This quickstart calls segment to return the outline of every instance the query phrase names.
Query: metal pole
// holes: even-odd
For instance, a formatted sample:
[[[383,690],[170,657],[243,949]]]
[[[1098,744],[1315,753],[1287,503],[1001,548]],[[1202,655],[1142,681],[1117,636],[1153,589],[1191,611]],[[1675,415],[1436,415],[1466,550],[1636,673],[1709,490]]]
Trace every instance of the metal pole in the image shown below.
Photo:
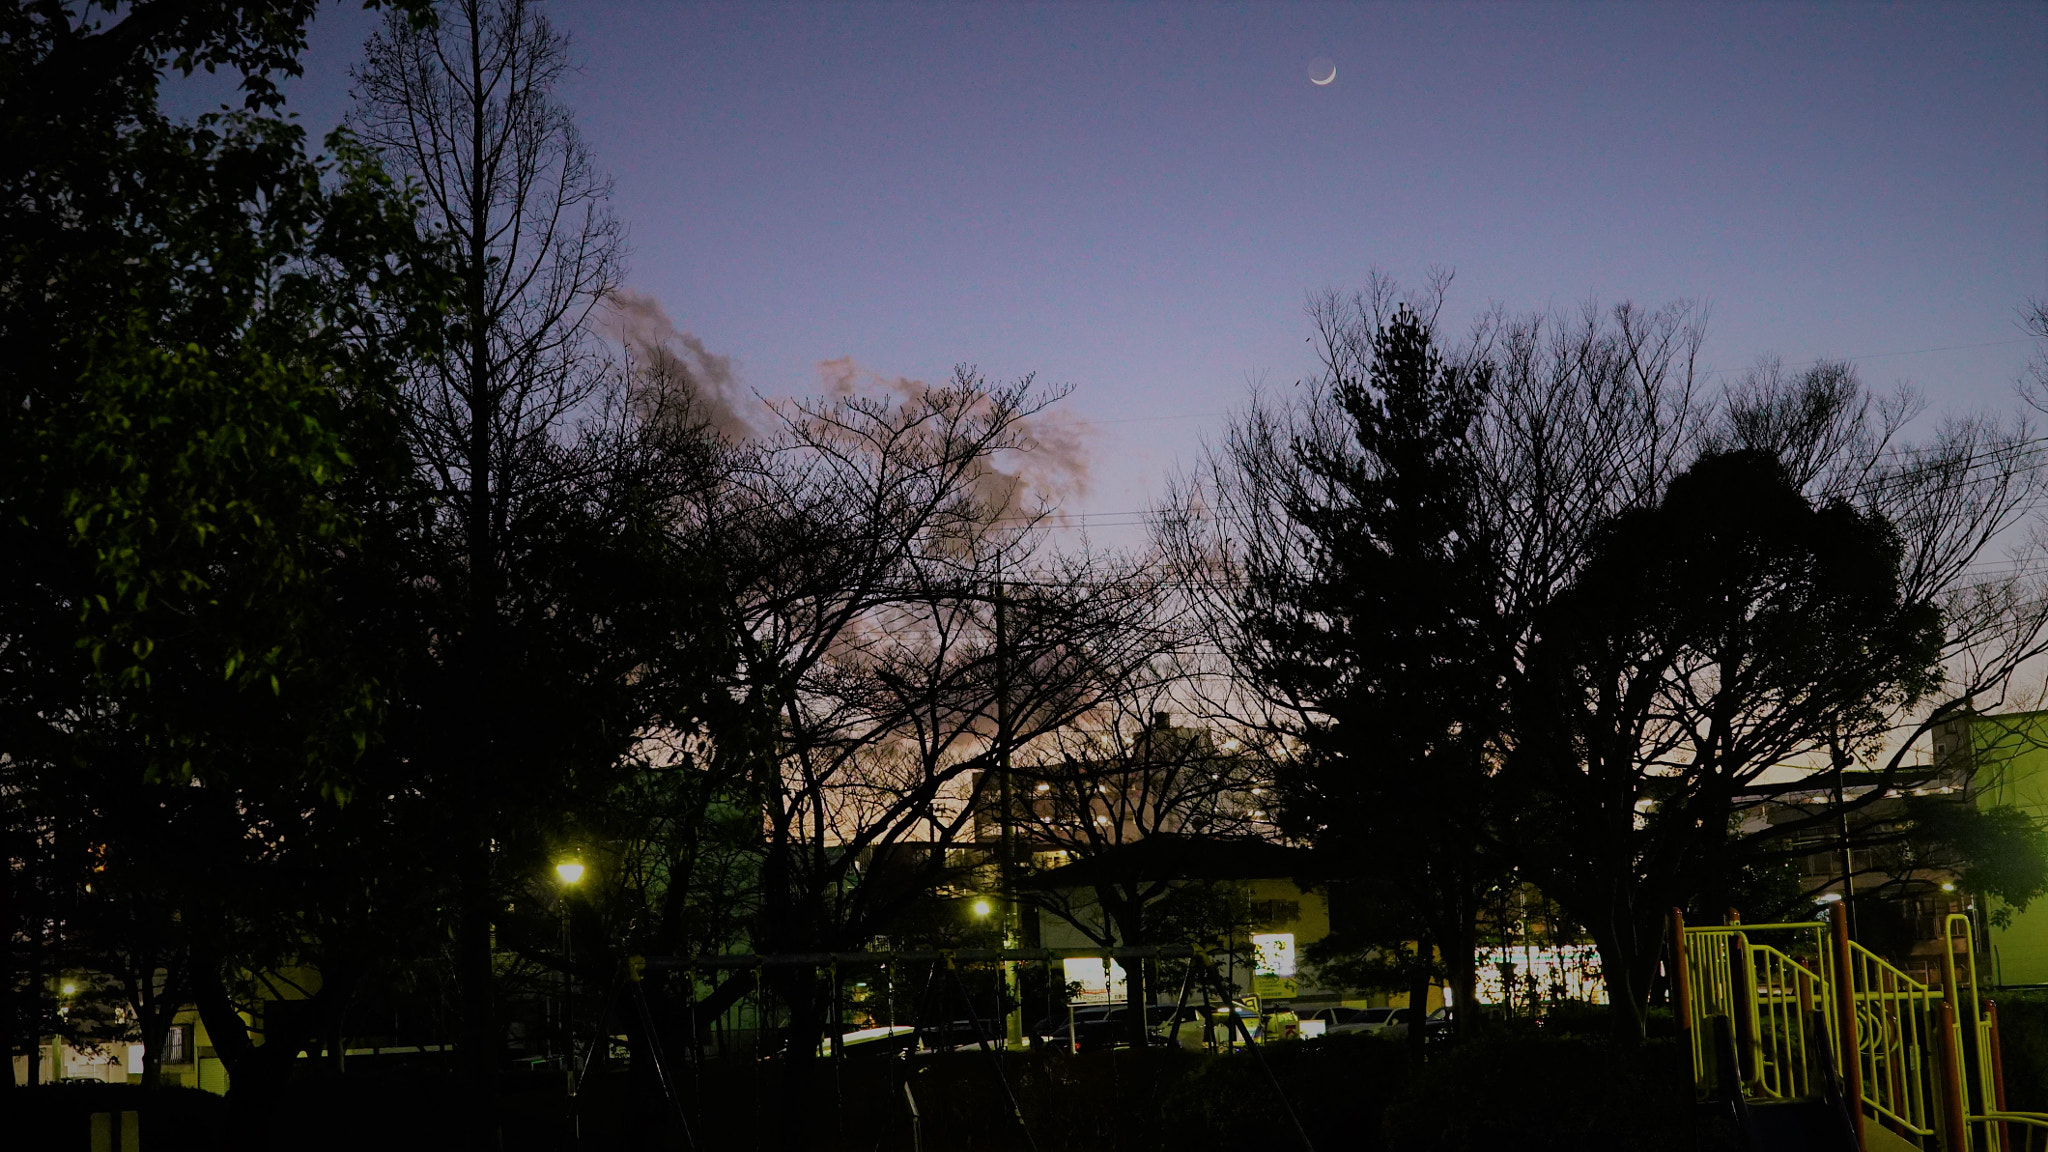
[[[999,800],[999,847],[998,878],[1003,920],[1003,947],[1007,950],[1019,947],[1019,911],[1015,895],[1014,802],[1011,757],[1012,732],[1009,710],[1009,668],[1006,625],[1006,590],[999,576],[994,591],[995,658],[997,681],[996,713],[997,725],[997,761]],[[1008,1005],[1005,1015],[1005,1047],[1012,1052],[1023,1048],[1023,1023],[1019,974],[1015,959],[1004,959],[1001,963],[1002,988]]]
[[[1992,1075],[1993,1104],[1996,1111],[2002,1113],[2006,1111],[2007,1107],[1997,1006],[1996,1001],[1987,1001],[1985,1007],[1989,1025],[1990,1059]],[[2003,1152],[2010,1148],[2008,1125],[2001,1121],[1998,1125],[1998,1148]]]
[[[1225,994],[1226,1016],[1243,1037],[1246,1046],[1265,1073],[1277,1099],[1290,1122],[1305,1152],[1315,1152],[1314,1145],[1287,1096],[1281,1083],[1266,1059],[1261,1046],[1253,1039],[1248,1028],[1236,1013],[1233,989],[1226,987],[1220,990]],[[1203,964],[1210,981],[1221,982],[1215,968],[1204,959],[1190,962]]]
[[[564,1066],[566,1095],[565,1102],[571,1130],[571,1148],[580,1145],[580,1117],[577,1110],[576,1055],[573,1025],[573,984],[571,919],[566,888],[562,896],[562,930],[563,996],[562,1019],[565,1062]]]
[[[1693,1087],[1696,1095],[1700,1076],[1699,1048],[1692,1020],[1690,975],[1686,947],[1683,912],[1675,906],[1670,912],[1670,939],[1672,951],[1671,985],[1675,1020],[1689,1061]]]
[[[1862,1064],[1846,907],[1838,906],[1830,914],[1834,948],[1834,974],[1837,1027],[1836,1047],[1858,1152],[1867,1152],[1864,1116],[1862,1110]]]
[[[1943,1147],[1961,1152],[1967,1148],[1967,1132],[1965,1114],[1965,1088],[1956,1036],[1958,1017],[1951,1002],[1945,999],[1938,1005],[1939,1013],[1941,1074],[1943,1078],[1942,1098],[1944,1124]]]
[[[1842,908],[1853,909],[1855,892],[1853,857],[1845,794],[1845,773],[1849,758],[1844,750],[1837,746],[1832,749],[1834,772],[1833,798],[1836,811],[1842,869]]]

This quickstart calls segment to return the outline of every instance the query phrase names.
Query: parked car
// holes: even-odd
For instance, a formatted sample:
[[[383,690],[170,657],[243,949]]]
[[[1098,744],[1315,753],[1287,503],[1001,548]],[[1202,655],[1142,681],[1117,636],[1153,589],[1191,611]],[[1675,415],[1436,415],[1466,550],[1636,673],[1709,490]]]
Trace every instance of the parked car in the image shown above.
[[[1450,1008],[1440,1007],[1428,1014],[1424,1023],[1426,1038],[1435,1038],[1448,1035],[1453,1028]],[[1406,1037],[1409,1032],[1409,1026],[1413,1019],[1412,1010],[1405,1008],[1393,1010],[1387,1024],[1382,1029],[1382,1034],[1397,1037]]]
[[[1094,1051],[1126,1046],[1131,1043],[1130,1010],[1124,1004],[1079,1006],[1073,1010],[1071,1032],[1066,1014],[1045,1018],[1034,1032],[1044,1043],[1069,1050]],[[1151,1046],[1173,1045],[1173,1027],[1177,1008],[1173,1005],[1153,1005],[1146,1010],[1147,1028]],[[1201,1016],[1198,1008],[1191,1005],[1178,1011],[1181,1043],[1185,1046],[1201,1046]]]
[[[921,1026],[917,1029],[920,1046],[927,1051],[946,1051],[980,1047],[983,1041],[998,1047],[1006,1036],[1006,1022],[1000,1019],[995,1020],[962,1018],[945,1022]]]
[[[1113,1007],[1108,1005],[1087,1005],[1054,1014],[1040,1021],[1032,1033],[1044,1044],[1070,1051],[1078,1050],[1087,1051],[1109,1046],[1110,1040],[1107,1031],[1107,1018]]]
[[[871,1027],[847,1032],[839,1036],[841,1056],[847,1057],[896,1054],[915,1043],[916,1029],[909,1025]],[[832,1039],[828,1037],[820,1041],[818,1052],[819,1057],[829,1057],[832,1053]]]
[[[1324,1035],[1379,1032],[1389,1024],[1395,1009],[1384,1007],[1355,1008],[1338,1006],[1318,1009],[1301,1016],[1302,1021],[1321,1021]]]
[[[1243,1031],[1231,1023],[1231,1017],[1222,1005],[1211,1005],[1192,1010],[1198,1013],[1198,1018],[1205,1018],[1216,1043],[1233,1048],[1242,1046],[1244,1032],[1248,1032],[1254,1041],[1264,1040],[1266,1033],[1266,1020],[1257,1010],[1245,1004],[1236,1004],[1234,1008],[1236,1019],[1243,1025]]]

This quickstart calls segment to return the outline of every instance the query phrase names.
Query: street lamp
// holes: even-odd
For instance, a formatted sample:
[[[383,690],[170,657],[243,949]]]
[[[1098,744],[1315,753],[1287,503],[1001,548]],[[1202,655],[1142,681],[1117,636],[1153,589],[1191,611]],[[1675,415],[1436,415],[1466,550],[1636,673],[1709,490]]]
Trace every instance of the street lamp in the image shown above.
[[[585,872],[585,867],[575,856],[557,862],[554,869],[559,882],[562,931],[561,959],[562,967],[562,999],[561,1012],[562,1036],[565,1058],[566,1089],[573,1141],[580,1146],[580,1117],[576,1112],[576,1063],[572,1017],[573,989],[571,921],[568,900],[570,890],[579,884]]]
[[[975,900],[972,905],[973,914],[977,917],[986,917],[991,913],[992,907],[989,901],[985,898]]]

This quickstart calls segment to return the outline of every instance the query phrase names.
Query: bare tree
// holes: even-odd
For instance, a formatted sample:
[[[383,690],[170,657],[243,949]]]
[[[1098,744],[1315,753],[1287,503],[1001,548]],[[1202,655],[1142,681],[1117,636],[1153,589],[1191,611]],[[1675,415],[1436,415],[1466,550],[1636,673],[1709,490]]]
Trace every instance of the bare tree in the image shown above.
[[[2044,609],[2027,547],[1999,564],[1986,559],[2018,538],[2039,497],[2038,445],[2023,421],[1951,418],[1914,443],[1903,432],[1920,411],[1910,392],[1871,397],[1846,364],[1822,363],[1794,376],[1766,361],[1719,396],[1706,395],[1694,368],[1704,317],[1684,304],[1650,312],[1626,306],[1557,316],[1484,315],[1451,359],[1489,371],[1488,400],[1470,435],[1479,528],[1492,550],[1498,668],[1516,702],[1490,753],[1521,817],[1474,832],[1505,837],[1513,854],[1601,943],[1618,1005],[1641,1005],[1662,912],[1711,888],[1734,867],[1783,854],[1833,813],[1761,826],[1753,839],[1726,832],[1744,809],[1821,786],[1851,762],[1875,763],[1878,785],[1857,798],[1867,804],[1909,780],[1912,740],[1959,711],[2003,691],[2020,665],[2043,650]],[[1799,688],[1770,684],[1732,651],[1659,640],[1568,701],[1528,694],[1565,623],[1559,614],[1621,523],[1639,519],[1669,496],[1673,480],[1703,457],[1735,453],[1773,460],[1811,508],[1839,507],[1896,535],[1896,605],[1940,607],[1939,685],[1905,669],[1869,678],[1828,674]],[[1310,586],[1330,546],[1296,510],[1341,504],[1302,460],[1343,450],[1352,426],[1334,388],[1312,385],[1292,404],[1256,398],[1199,480],[1180,491],[1168,534],[1224,650],[1251,682],[1284,689],[1261,700],[1281,727],[1308,732],[1324,719],[1319,696],[1255,674],[1278,654],[1245,590]],[[1333,380],[1362,364],[1398,298],[1391,284],[1379,279],[1351,301],[1326,296],[1312,307]],[[1600,565],[1647,581],[1664,556],[1609,557]],[[1580,707],[1592,719],[1567,741],[1549,740],[1549,725]],[[1441,281],[1408,303],[1417,315],[1433,318],[1441,299]]]
[[[1241,879],[1205,874],[1231,842],[1270,844],[1276,836],[1268,750],[1254,746],[1263,736],[1175,725],[1173,709],[1187,702],[1185,663],[1170,657],[1134,676],[1125,689],[1079,722],[1051,733],[1020,754],[1014,810],[1005,817],[996,805],[989,813],[1012,824],[1034,853],[1051,852],[1060,872],[1026,881],[1024,899],[1104,947],[1185,942],[1227,946],[1216,911],[1231,899],[1211,882]],[[1153,999],[1142,964],[1127,973],[1132,1041],[1142,1046],[1150,1022],[1142,1007]]]
[[[1045,545],[1045,508],[1029,501],[1049,397],[1025,381],[993,387],[964,367],[942,386],[899,381],[882,389],[851,387],[830,398],[775,406],[776,431],[737,446],[719,484],[701,491],[680,521],[696,552],[716,564],[735,651],[731,712],[713,723],[700,760],[706,787],[753,814],[746,889],[732,898],[748,943],[759,952],[812,952],[863,948],[950,873],[946,851],[972,834],[977,797],[1005,756],[1101,705],[1157,654],[1163,641],[1152,623],[1160,592],[1138,567],[1113,557],[1057,554]],[[828,989],[814,973],[776,969],[770,989],[788,1014],[792,1085],[801,1088],[826,1015]],[[693,1016],[704,1027],[757,986],[751,972],[717,985],[691,1005],[679,998],[658,1009],[674,1025]],[[732,861],[706,858],[705,883],[714,883]],[[708,941],[673,938],[649,942],[670,950]],[[682,924],[689,918],[662,914],[651,922]],[[672,884],[670,904],[692,897]]]
[[[1216,638],[1251,694],[1239,698],[1240,715],[1285,734],[1293,751],[1293,831],[1311,843],[1352,844],[1352,864],[1407,898],[1408,913],[1387,931],[1434,946],[1461,1001],[1470,1002],[1476,919],[1506,870],[1509,826],[1496,767],[1515,744],[1507,695],[1539,610],[1574,576],[1598,525],[1615,512],[1652,498],[1701,433],[1692,366],[1701,339],[1697,311],[1682,304],[1651,312],[1627,306],[1568,317],[1483,315],[1467,341],[1430,361],[1447,276],[1406,299],[1382,276],[1351,299],[1329,293],[1310,302],[1325,372],[1287,403],[1258,396],[1176,499],[1165,533]],[[1402,368],[1389,333],[1424,348]],[[1452,428],[1443,414],[1461,405],[1470,415]]]
[[[1587,625],[1576,613],[1602,615],[1670,578],[1673,591],[1690,579],[1668,568],[1689,544],[1638,530],[1658,516],[1641,503],[1609,508],[1558,537],[1570,545],[1530,554],[1577,558],[1517,583],[1536,592],[1517,666],[1524,693],[1505,766],[1526,794],[1523,855],[1544,888],[1595,936],[1623,1034],[1639,1035],[1664,912],[1672,904],[1716,900],[1739,867],[1796,856],[1801,836],[1844,821],[1844,806],[1868,805],[1915,781],[1910,751],[1919,735],[2009,683],[2020,664],[2042,652],[2043,603],[2019,556],[1988,582],[1982,572],[1987,551],[2010,538],[2038,500],[2038,454],[2022,422],[1949,419],[1919,445],[1900,441],[1916,409],[1909,393],[1871,399],[1845,364],[1821,364],[1792,379],[1768,362],[1727,391],[1695,443],[1665,457],[1674,465],[1709,467],[1727,488],[1687,515],[1686,540],[1723,539],[1729,610],[1686,616],[1702,585],[1643,618]],[[1748,810],[1824,788],[1854,763],[1873,764],[1872,787],[1802,819],[1740,822]],[[1592,639],[1596,647],[1616,642],[1562,698],[1544,695],[1554,651]],[[1872,542],[1856,582],[1801,573],[1860,535]],[[1739,576],[1730,553],[1738,538],[1776,556]],[[1669,471],[1634,490],[1662,502],[1682,499]],[[1777,515],[1811,525],[1771,545]],[[1787,488],[1749,482],[1774,467]],[[1777,490],[1799,505],[1772,511]],[[1519,476],[1502,490],[1528,492]],[[1715,566],[1694,556],[1693,573]]]
[[[551,600],[564,575],[565,514],[595,526],[619,511],[602,507],[621,441],[603,436],[604,416],[628,411],[588,332],[592,312],[619,281],[621,232],[606,208],[610,188],[554,90],[570,66],[568,40],[527,0],[450,0],[425,24],[394,13],[370,40],[354,79],[353,129],[422,194],[422,224],[444,242],[453,283],[446,339],[440,354],[416,365],[406,397],[407,432],[428,491],[418,579],[437,599],[427,611],[438,672],[418,752],[447,804],[450,864],[457,881],[456,968],[463,1001],[461,1052],[483,1092],[500,1042],[493,1000],[491,929],[500,867],[492,853],[521,804],[579,759],[604,758],[570,722],[544,728],[587,701],[557,700],[545,713],[523,708],[543,632],[576,617]],[[598,664],[590,682],[634,673]]]

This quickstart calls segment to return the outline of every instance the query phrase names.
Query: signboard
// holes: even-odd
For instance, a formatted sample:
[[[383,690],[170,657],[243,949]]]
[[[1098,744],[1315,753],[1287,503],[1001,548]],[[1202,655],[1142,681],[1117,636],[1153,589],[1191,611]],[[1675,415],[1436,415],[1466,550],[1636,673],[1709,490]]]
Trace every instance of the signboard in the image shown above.
[[[1261,1000],[1292,999],[1296,997],[1298,990],[1297,982],[1294,978],[1262,973],[1256,973],[1253,980],[1254,992]]]
[[[1255,993],[1263,1000],[1294,998],[1297,994],[1295,936],[1291,933],[1265,933],[1251,935],[1255,958],[1253,985]]]

